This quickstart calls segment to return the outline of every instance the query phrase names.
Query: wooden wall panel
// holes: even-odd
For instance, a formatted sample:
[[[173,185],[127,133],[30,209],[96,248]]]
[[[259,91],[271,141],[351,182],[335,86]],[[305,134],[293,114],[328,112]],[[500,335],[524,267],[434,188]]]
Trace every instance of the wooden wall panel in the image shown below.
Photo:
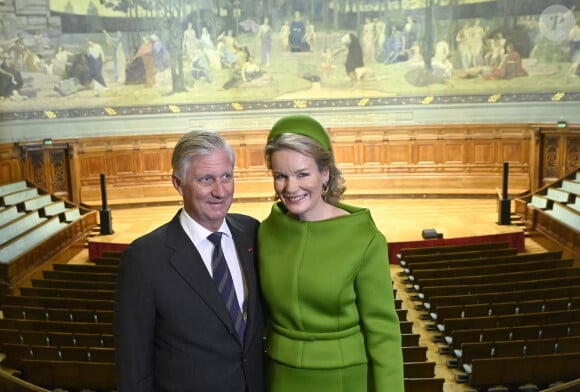
[[[496,143],[492,140],[475,140],[470,143],[472,148],[472,158],[471,163],[475,165],[491,165],[496,161],[495,157],[496,149]]]
[[[25,180],[25,177],[19,151],[11,142],[10,144],[0,144],[0,184],[6,184]]]
[[[552,159],[537,159],[533,152],[541,150],[543,155],[553,147],[557,153],[566,149],[570,158],[564,162],[554,158],[555,172],[575,164],[578,160],[576,152],[580,144],[580,137],[564,142],[560,134],[548,139],[539,147],[538,127],[525,124],[459,124],[455,125],[420,125],[389,127],[346,127],[329,129],[337,162],[344,173],[347,187],[347,195],[444,194],[494,195],[502,183],[502,169],[504,160],[510,163],[509,193],[519,193],[530,189],[530,175],[536,160],[544,162],[542,168],[546,173],[550,173]],[[180,200],[171,183],[171,156],[173,147],[182,134],[163,135],[136,135],[66,140],[75,146],[76,176],[75,185],[82,202],[92,204],[100,202],[100,174],[105,173],[107,180],[107,194],[111,204],[143,200]],[[265,165],[263,153],[267,134],[267,129],[228,131],[223,133],[236,152],[236,198],[270,198],[273,194],[271,177]],[[0,174],[4,183],[12,180],[10,172],[19,171],[10,166],[10,158],[0,159]]]
[[[138,164],[138,160],[136,156],[139,152],[127,151],[115,151],[110,153],[108,158],[111,163],[111,173],[107,173],[112,176],[133,176],[142,171]]]
[[[397,170],[397,166],[407,165],[411,164],[413,160],[412,145],[407,141],[393,141],[388,143],[386,147],[386,153],[387,157],[385,162],[391,170]]]
[[[458,169],[458,165],[464,164],[467,161],[466,152],[464,141],[456,141],[452,140],[450,141],[442,141],[441,146],[443,158],[441,163],[450,166],[448,170],[453,168]]]
[[[106,153],[102,152],[98,153],[94,152],[92,153],[84,154],[81,158],[81,177],[85,180],[92,178],[98,178],[101,173],[108,173],[107,164]]]

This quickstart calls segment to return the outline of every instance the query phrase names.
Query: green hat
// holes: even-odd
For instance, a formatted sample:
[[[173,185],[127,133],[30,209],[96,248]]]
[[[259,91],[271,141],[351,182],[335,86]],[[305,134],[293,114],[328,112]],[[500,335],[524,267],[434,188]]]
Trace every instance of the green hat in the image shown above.
[[[320,143],[324,149],[331,152],[331,144],[329,136],[322,125],[317,121],[311,117],[306,115],[289,115],[278,120],[273,126],[268,136],[267,141],[268,142],[273,138],[283,133],[295,133],[314,139]]]

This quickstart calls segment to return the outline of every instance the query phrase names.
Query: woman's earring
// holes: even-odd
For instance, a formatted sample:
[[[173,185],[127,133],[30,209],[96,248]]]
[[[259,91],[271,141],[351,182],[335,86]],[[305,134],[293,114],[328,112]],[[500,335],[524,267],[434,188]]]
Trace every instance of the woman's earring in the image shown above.
[[[323,197],[327,195],[329,188],[328,183],[323,183],[322,186],[322,195]]]

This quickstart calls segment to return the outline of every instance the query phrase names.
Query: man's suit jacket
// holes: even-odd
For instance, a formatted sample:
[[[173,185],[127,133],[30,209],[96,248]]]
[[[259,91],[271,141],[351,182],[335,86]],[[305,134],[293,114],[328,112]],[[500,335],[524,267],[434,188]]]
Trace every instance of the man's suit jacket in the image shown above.
[[[179,223],[179,212],[171,221],[148,234],[134,241],[124,252],[118,276],[115,315],[116,360],[118,388],[120,392],[262,392],[264,388],[263,357],[263,320],[256,269],[257,263],[256,234],[259,223],[253,218],[238,214],[228,214],[226,220],[233,237],[247,287],[247,326],[244,346],[240,343],[228,312],[211,277],[195,247]]]

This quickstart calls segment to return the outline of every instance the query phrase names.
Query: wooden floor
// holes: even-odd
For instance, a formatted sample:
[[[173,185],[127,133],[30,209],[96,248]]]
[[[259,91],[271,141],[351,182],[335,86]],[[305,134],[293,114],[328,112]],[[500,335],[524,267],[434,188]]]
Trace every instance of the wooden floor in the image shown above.
[[[422,229],[432,228],[443,234],[445,238],[449,238],[514,232],[524,230],[514,219],[512,225],[498,225],[497,201],[491,198],[473,199],[408,198],[404,199],[394,198],[384,199],[367,198],[363,199],[345,199],[346,203],[370,208],[378,228],[384,233],[388,240],[394,242],[420,240]],[[110,235],[96,235],[91,241],[126,243],[170,220],[181,206],[177,205],[170,206],[153,206],[144,208],[112,209],[112,226],[114,233]],[[399,297],[403,300],[404,307],[408,309],[408,319],[415,322],[414,333],[421,335],[420,344],[428,347],[427,359],[436,363],[436,376],[445,379],[444,392],[464,392],[468,387],[454,382],[455,373],[446,366],[446,357],[439,355],[437,344],[433,342],[433,332],[426,331],[425,322],[420,317],[398,274],[401,269],[398,265],[392,265],[392,274]],[[272,202],[237,202],[232,206],[231,211],[249,214],[261,220],[266,217],[269,212]],[[526,252],[538,252],[547,250],[545,243],[536,241],[533,237],[525,237]],[[88,252],[83,251],[70,262],[85,262],[88,258]]]
[[[379,229],[391,242],[420,240],[422,229],[434,228],[446,238],[503,233],[510,233],[523,230],[519,225],[498,225],[497,200],[492,198],[470,199],[459,198],[453,199],[429,198],[354,198],[345,200],[346,203],[369,208]],[[113,209],[111,213],[113,234],[93,237],[93,241],[126,243],[170,220],[180,207],[179,204],[164,206],[153,206],[141,208],[121,209]],[[238,201],[234,203],[230,211],[249,214],[260,220],[264,219],[268,214],[272,205],[271,201],[257,202]]]

